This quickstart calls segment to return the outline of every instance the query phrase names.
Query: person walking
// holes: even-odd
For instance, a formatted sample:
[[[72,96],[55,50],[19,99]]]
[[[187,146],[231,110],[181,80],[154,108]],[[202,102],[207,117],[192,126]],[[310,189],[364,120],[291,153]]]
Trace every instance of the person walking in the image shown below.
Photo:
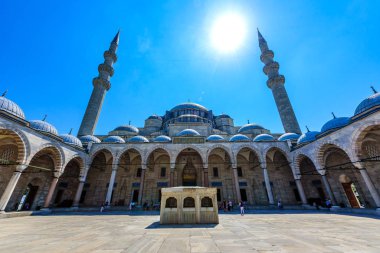
[[[100,212],[103,212],[104,210],[104,204],[102,204],[100,210]]]
[[[228,211],[232,211],[232,205],[233,207],[232,202],[230,199],[228,202]]]
[[[241,216],[244,216],[245,212],[244,208],[244,204],[241,200],[239,203],[239,204]]]
[[[279,209],[283,209],[283,206],[281,200],[278,200],[278,207]]]

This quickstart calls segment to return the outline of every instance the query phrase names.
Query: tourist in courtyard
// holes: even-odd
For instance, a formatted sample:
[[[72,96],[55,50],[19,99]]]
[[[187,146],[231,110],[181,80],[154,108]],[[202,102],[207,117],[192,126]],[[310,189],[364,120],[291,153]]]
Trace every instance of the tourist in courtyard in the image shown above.
[[[326,206],[327,208],[331,208],[331,200],[330,199],[326,199]]]
[[[103,212],[104,210],[104,204],[102,204],[100,210],[100,212]]]
[[[241,200],[239,203],[240,211],[241,215],[243,216],[245,212],[244,208],[244,204]]]
[[[233,207],[232,201],[230,199],[228,202],[228,211],[232,211]]]
[[[278,207],[279,209],[283,209],[283,206],[281,200],[278,200]]]

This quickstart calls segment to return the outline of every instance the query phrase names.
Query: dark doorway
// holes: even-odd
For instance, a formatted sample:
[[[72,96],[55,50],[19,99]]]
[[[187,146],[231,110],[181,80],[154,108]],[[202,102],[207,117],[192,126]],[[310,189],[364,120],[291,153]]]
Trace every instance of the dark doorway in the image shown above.
[[[196,173],[196,169],[192,163],[191,158],[188,158],[187,163],[184,168],[183,171],[183,186],[197,186],[197,182],[196,181],[197,177]]]
[[[247,197],[246,189],[240,189],[241,201],[246,202],[248,200]]]
[[[352,188],[356,186],[353,186],[353,183],[349,182],[351,183],[342,183],[342,185],[344,189],[346,195],[352,208],[360,208],[360,205],[358,200]]]
[[[133,202],[137,203],[138,201],[139,190],[133,190],[132,201]]]
[[[26,192],[27,196],[26,196],[24,204],[22,210],[31,210],[32,208],[33,203],[37,194],[39,186],[34,186],[30,184],[29,184]],[[38,206],[37,209],[39,209]]]
[[[56,203],[56,205],[60,203],[63,195],[64,190],[63,189],[59,189],[56,195],[54,202],[55,205]]]

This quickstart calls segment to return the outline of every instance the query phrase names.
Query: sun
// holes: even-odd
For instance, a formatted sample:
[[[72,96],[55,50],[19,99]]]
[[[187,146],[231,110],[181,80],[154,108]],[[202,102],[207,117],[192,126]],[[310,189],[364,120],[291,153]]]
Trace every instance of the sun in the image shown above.
[[[243,16],[237,13],[232,12],[226,13],[218,17],[214,22],[211,29],[210,38],[212,46],[218,51],[222,53],[230,53],[235,51],[240,48],[245,40],[247,32],[247,27],[246,22]]]

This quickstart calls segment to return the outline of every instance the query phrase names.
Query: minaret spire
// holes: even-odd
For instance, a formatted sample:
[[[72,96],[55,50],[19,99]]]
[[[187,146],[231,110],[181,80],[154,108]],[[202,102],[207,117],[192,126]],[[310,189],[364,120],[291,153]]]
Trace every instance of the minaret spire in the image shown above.
[[[77,136],[89,135],[93,135],[95,130],[102,106],[106,92],[110,89],[111,85],[110,80],[114,73],[113,65],[117,60],[116,52],[118,47],[120,34],[120,29],[111,42],[110,46],[108,50],[104,52],[104,63],[100,64],[98,68],[99,75],[93,79],[93,90],[85,113]]]
[[[284,85],[285,81],[285,77],[278,72],[279,68],[279,63],[273,60],[274,56],[274,51],[270,50],[266,41],[258,29],[257,28],[259,45],[261,52],[260,60],[265,64],[263,69],[264,73],[268,76],[267,85],[272,91],[280,116],[285,132],[291,133],[295,133],[300,134],[301,132],[299,125],[291,104]]]

